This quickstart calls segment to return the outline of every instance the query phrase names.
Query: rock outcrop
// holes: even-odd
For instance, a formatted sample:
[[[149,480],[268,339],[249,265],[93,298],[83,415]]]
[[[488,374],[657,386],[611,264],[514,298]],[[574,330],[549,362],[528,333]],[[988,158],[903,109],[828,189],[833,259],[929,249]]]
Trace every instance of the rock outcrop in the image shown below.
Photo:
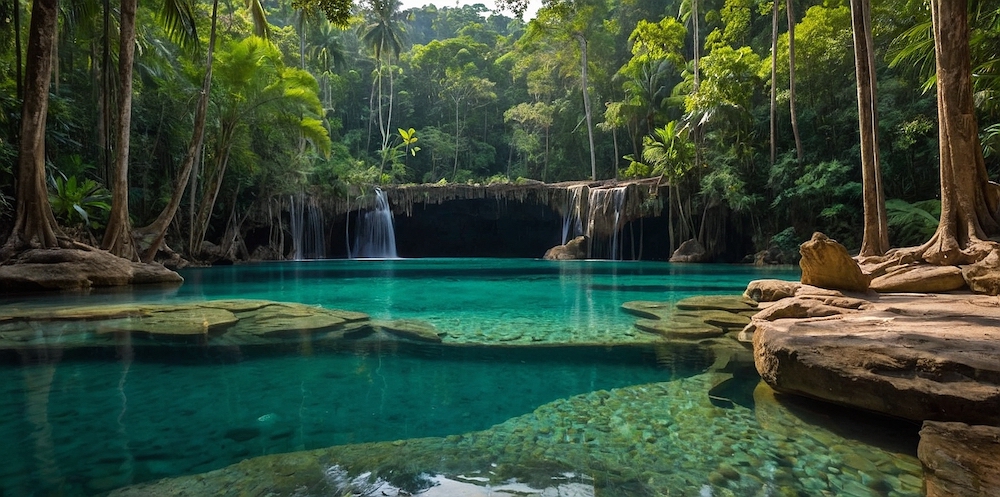
[[[563,245],[559,245],[551,248],[544,254],[543,259],[548,260],[575,260],[586,259],[588,250],[587,248],[588,240],[586,236],[578,236]]]
[[[876,277],[871,281],[870,288],[880,293],[897,292],[932,293],[953,291],[964,288],[966,284],[961,269],[955,266],[938,266],[923,264],[913,264],[902,266],[896,266],[890,269],[883,275]]]
[[[706,262],[708,255],[705,249],[697,239],[689,239],[681,244],[674,252],[669,259],[670,262],[682,262],[691,263]]]
[[[950,422],[946,423],[929,421],[924,423],[920,433],[920,442],[918,448],[918,456],[923,466],[927,497],[971,497],[1000,495],[1000,427],[992,426],[972,426],[962,423]]]
[[[990,295],[996,295],[1000,294],[1000,249],[994,250],[982,260],[974,264],[962,267],[961,273],[969,287],[975,292]]]
[[[809,241],[803,243],[800,247],[801,259],[799,263],[802,270],[801,282],[805,284],[824,288],[860,292],[864,292],[868,290],[871,280],[870,276],[863,273],[859,265],[848,253],[844,246],[821,233],[816,232]]]
[[[113,255],[104,250],[56,249],[31,249],[20,254],[0,267],[0,293],[5,293],[48,290],[76,290],[98,287],[120,286],[136,284],[180,284],[184,279],[178,274],[157,263],[146,264],[134,262]]]
[[[798,319],[754,320],[753,341],[756,368],[764,380],[775,389],[916,421],[933,420],[1000,425],[1000,302],[997,298],[971,295],[951,295],[923,296],[883,295],[849,312],[823,317]]]

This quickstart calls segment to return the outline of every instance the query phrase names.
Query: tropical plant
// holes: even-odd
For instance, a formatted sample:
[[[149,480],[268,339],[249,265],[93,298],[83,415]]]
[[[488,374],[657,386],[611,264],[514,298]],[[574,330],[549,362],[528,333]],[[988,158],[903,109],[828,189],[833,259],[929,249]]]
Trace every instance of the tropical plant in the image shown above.
[[[111,208],[110,202],[111,194],[102,186],[94,180],[89,178],[79,179],[75,176],[64,177],[60,174],[51,178],[52,190],[49,195],[49,199],[53,212],[58,219],[71,226],[82,226],[92,229],[97,229],[102,227]]]
[[[885,204],[889,230],[889,234],[896,246],[913,246],[924,242],[933,236],[937,228],[941,211],[941,201],[936,199],[927,200],[910,203],[900,199],[888,199]]]

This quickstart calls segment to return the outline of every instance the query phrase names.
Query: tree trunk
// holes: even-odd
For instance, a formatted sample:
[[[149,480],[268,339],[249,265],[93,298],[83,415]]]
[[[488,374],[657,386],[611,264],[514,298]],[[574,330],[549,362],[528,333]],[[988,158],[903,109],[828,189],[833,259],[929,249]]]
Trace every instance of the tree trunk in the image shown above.
[[[227,167],[232,145],[232,138],[235,132],[236,123],[228,123],[223,125],[219,135],[219,145],[217,152],[216,166],[205,180],[204,190],[192,230],[192,235],[189,250],[192,255],[197,254],[206,235],[217,198],[220,191]]]
[[[877,134],[878,126],[875,71],[871,33],[870,0],[851,0],[852,24],[856,71],[863,188],[864,219],[862,244],[859,256],[883,255],[889,248],[887,223],[880,169]]]
[[[20,16],[20,0],[13,0],[13,13],[15,52],[15,58],[16,96],[19,101],[23,96],[22,54]]]
[[[588,87],[588,71],[587,42],[586,38],[581,33],[574,34],[580,46],[581,54],[581,85],[583,96],[585,115],[587,124],[589,145],[590,158],[592,174],[592,180],[596,181],[596,160],[592,119],[591,105]]]
[[[203,145],[208,103],[211,86],[214,48],[216,37],[216,31],[218,7],[218,0],[214,0],[210,31],[210,36],[206,59],[206,70],[194,117],[194,127],[187,151],[172,192],[170,200],[154,221],[149,225],[138,230],[141,235],[151,235],[152,239],[142,255],[142,261],[149,262],[153,260],[162,243],[168,229],[174,218],[179,207],[192,172],[200,158]],[[196,193],[192,190],[192,196]]]
[[[0,262],[29,245],[36,245],[43,248],[58,247],[58,238],[61,234],[50,207],[45,181],[45,130],[52,65],[53,44],[58,23],[58,0],[33,0],[25,73],[25,89],[22,110],[18,163],[15,224],[7,243],[0,254]]]
[[[135,40],[135,23],[137,0],[121,0],[120,16],[119,83],[119,110],[116,139],[116,157],[112,179],[112,206],[102,246],[106,250],[115,255],[131,260],[139,260],[131,234],[131,227],[129,219],[128,174],[132,97],[132,80]]]
[[[1000,230],[1000,188],[989,182],[980,144],[972,91],[967,2],[963,0],[932,0],[931,4],[935,49],[939,128],[940,166],[942,211],[938,228],[931,240],[918,249],[918,254],[932,264],[950,265],[974,262],[985,256],[994,244],[985,243],[987,236]]]
[[[797,160],[800,166],[803,160],[803,149],[800,136],[795,105],[796,100],[795,81],[794,27],[795,23],[792,0],[786,0],[787,17],[789,41],[789,94],[790,116],[796,148]]]
[[[777,67],[776,69],[777,59],[778,21],[779,3],[775,1],[772,5],[773,9],[772,17],[771,60],[771,77],[770,100],[770,163],[772,167],[776,162],[776,114],[777,96],[776,87]]]

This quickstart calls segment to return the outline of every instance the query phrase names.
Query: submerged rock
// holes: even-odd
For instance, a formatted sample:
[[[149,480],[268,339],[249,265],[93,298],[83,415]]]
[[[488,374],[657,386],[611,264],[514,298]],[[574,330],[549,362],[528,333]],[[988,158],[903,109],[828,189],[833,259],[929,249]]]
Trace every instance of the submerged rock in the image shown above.
[[[371,325],[392,334],[417,341],[437,343],[442,343],[441,332],[431,323],[423,321],[411,319],[401,319],[390,321],[373,321]]]
[[[736,313],[751,310],[756,310],[758,306],[757,302],[741,296],[715,295],[699,296],[689,297],[679,301],[675,304],[678,309],[685,310],[718,310]]]
[[[677,318],[666,320],[641,319],[636,321],[635,328],[651,333],[655,333],[669,339],[698,339],[716,337],[724,334],[724,330],[719,327],[708,324],[697,318]]]

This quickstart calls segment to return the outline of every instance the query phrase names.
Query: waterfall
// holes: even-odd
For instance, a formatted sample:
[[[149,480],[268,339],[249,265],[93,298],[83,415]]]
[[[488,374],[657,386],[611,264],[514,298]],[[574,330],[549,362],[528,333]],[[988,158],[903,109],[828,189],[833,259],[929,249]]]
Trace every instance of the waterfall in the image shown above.
[[[311,259],[322,259],[326,257],[324,234],[324,222],[322,208],[313,199],[301,194],[297,196],[291,196],[289,204],[290,226],[293,242],[293,248],[292,259],[296,260]]]
[[[375,205],[373,209],[365,212],[359,210],[356,228],[355,241],[349,256],[353,258],[397,258],[393,217],[386,195],[381,189],[375,188]]]
[[[618,187],[614,188],[590,189],[588,201],[587,229],[586,233],[590,240],[590,258],[604,258],[612,260],[618,260],[622,259],[620,233],[621,228],[620,223],[624,208],[627,187]]]
[[[567,188],[568,194],[565,207],[563,214],[562,233],[562,244],[564,245],[575,237],[583,234],[582,218],[581,213],[581,193],[585,186],[581,185]]]

